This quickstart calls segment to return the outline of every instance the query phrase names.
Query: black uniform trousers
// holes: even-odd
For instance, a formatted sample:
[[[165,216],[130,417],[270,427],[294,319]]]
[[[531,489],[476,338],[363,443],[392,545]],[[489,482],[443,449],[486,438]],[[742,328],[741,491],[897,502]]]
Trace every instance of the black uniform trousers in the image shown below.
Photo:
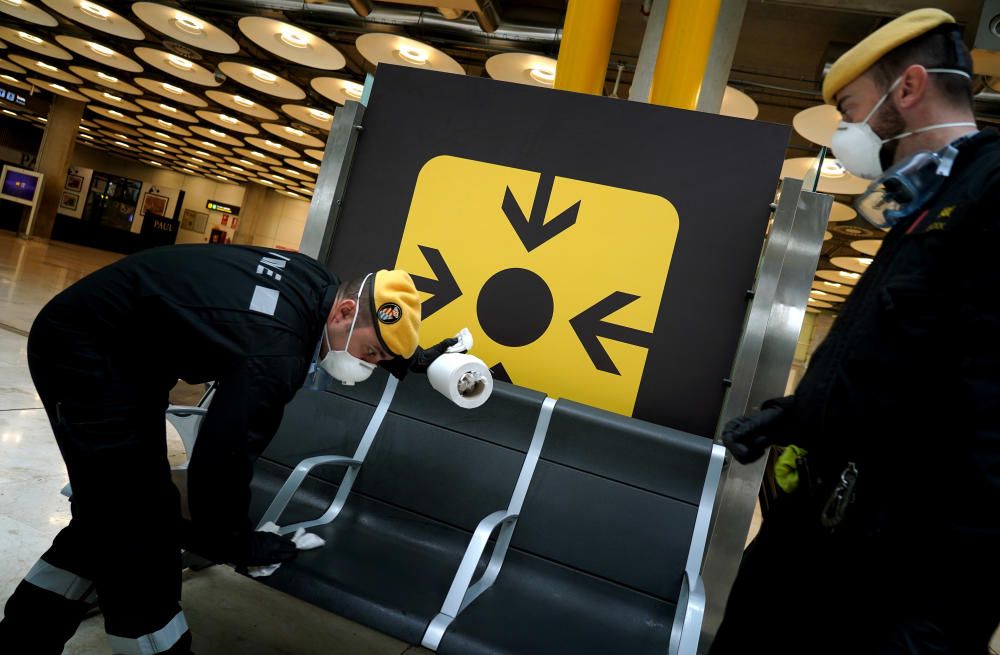
[[[908,536],[833,534],[818,524],[819,504],[801,495],[781,496],[755,539],[746,550],[727,604],[724,619],[711,646],[710,655],[754,653],[809,655],[987,655],[989,642],[1000,618],[1000,600],[995,591],[1000,582],[996,560],[1000,547],[996,540],[941,532],[917,521]]]
[[[142,377],[142,362],[108,353],[113,349],[59,318],[58,313],[48,308],[37,317],[28,340],[28,360],[33,381],[45,407],[69,475],[72,491],[72,518],[8,600],[0,627],[0,652],[37,655],[60,654],[96,596],[103,614],[114,654],[190,652],[190,635],[180,605],[179,494],[171,481],[166,449],[164,413],[169,385]]]

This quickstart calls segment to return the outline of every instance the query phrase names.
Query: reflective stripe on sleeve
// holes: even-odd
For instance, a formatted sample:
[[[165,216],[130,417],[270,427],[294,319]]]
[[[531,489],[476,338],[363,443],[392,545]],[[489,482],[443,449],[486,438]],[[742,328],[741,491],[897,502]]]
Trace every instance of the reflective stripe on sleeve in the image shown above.
[[[108,636],[112,651],[116,655],[153,655],[170,650],[189,629],[183,612],[179,612],[165,626],[154,632],[134,638],[126,638],[109,634]]]
[[[26,576],[24,580],[33,585],[46,590],[73,601],[79,601],[91,592],[93,585],[92,581],[60,568],[39,559]]]

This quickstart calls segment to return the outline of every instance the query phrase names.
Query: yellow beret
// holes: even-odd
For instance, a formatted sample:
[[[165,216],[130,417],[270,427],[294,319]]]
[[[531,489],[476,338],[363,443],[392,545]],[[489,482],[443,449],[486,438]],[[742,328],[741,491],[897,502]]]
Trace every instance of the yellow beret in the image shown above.
[[[823,96],[826,103],[835,104],[833,99],[836,93],[859,77],[893,49],[944,24],[955,23],[955,19],[945,11],[932,8],[926,8],[909,12],[891,21],[868,36],[835,61],[823,82]]]
[[[371,292],[373,321],[381,344],[391,354],[408,358],[414,354],[418,344],[421,319],[421,305],[418,292],[409,274],[401,270],[380,270],[372,276],[372,288]]]

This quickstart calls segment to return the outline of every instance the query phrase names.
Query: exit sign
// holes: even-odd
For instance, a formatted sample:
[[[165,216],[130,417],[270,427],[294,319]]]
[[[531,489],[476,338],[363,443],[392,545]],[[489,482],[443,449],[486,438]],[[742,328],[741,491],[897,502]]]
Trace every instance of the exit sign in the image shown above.
[[[236,206],[220,203],[213,200],[209,200],[206,205],[206,208],[211,211],[238,216],[240,208]]]

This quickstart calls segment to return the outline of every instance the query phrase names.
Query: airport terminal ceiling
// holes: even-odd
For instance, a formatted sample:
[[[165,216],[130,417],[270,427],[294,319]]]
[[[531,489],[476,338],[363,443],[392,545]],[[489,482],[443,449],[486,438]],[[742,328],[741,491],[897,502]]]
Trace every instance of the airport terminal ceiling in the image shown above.
[[[427,0],[302,2],[295,0],[208,0],[165,4],[71,0],[0,0],[0,87],[26,97],[26,106],[0,99],[4,118],[23,120],[42,130],[53,93],[88,102],[78,142],[144,163],[239,184],[252,180],[294,197],[308,197],[314,185],[327,134],[338,106],[356,94],[376,61],[409,56],[414,64],[490,77],[487,61],[504,52],[535,54],[539,73],[528,83],[552,85],[546,62],[557,58],[567,0],[448,0],[449,7]],[[728,83],[755,101],[759,120],[790,124],[799,111],[821,104],[820,85],[824,66],[889,18],[927,3],[899,0],[749,0]],[[831,221],[819,268],[812,305],[834,312],[884,235],[846,212]],[[648,17],[650,0],[623,0],[603,93],[627,99]],[[976,79],[977,115],[983,125],[1000,123],[1000,77]],[[952,13],[965,28],[966,41],[972,45],[983,4],[980,0],[951,0],[932,4]],[[788,159],[814,157],[821,147],[794,133],[787,152]],[[838,195],[837,200],[849,206],[851,195]]]

